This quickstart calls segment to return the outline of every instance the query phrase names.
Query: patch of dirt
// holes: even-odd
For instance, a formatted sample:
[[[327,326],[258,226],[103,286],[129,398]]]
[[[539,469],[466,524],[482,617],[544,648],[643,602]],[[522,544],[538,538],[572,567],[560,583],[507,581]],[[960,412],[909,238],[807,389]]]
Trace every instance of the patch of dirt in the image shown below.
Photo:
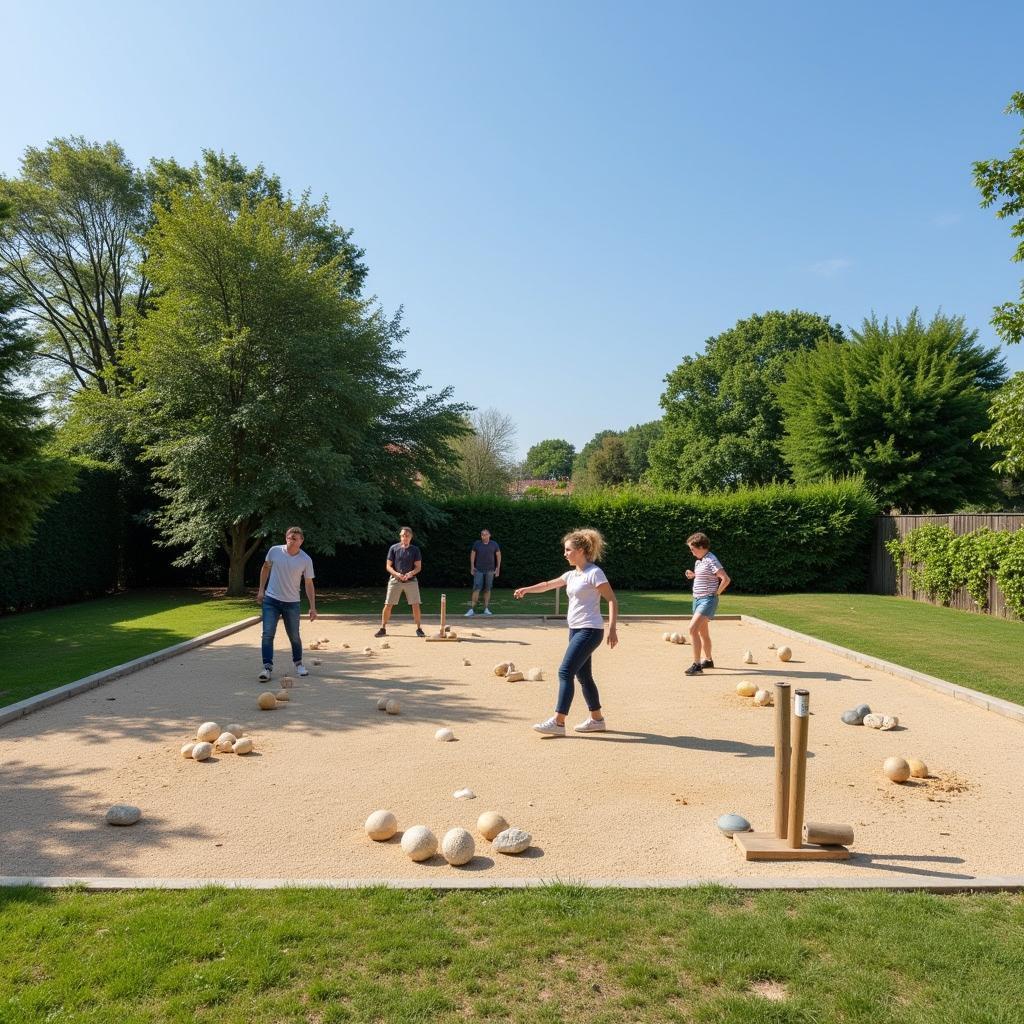
[[[779,981],[768,979],[753,982],[749,985],[748,989],[751,993],[769,1001],[778,1002],[785,1001],[788,997],[788,991],[785,985]]]

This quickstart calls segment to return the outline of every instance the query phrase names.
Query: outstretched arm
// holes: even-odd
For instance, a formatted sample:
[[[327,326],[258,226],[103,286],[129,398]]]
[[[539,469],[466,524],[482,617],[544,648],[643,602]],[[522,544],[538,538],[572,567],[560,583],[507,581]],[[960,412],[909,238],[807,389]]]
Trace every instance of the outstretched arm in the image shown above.
[[[514,592],[514,597],[519,600],[527,594],[540,593],[561,588],[565,586],[565,580],[561,577],[536,584],[530,586],[516,589]]]

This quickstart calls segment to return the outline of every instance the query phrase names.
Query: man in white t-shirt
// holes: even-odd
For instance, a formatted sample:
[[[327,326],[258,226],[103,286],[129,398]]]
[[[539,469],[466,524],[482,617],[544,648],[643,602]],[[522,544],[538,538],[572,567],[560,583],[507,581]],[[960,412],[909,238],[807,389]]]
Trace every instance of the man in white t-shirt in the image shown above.
[[[312,623],[317,617],[313,579],[315,575],[311,557],[300,549],[305,538],[300,527],[290,527],[286,532],[284,545],[270,547],[261,570],[257,600],[262,606],[262,652],[263,668],[258,677],[262,682],[271,679],[273,664],[273,645],[279,618],[284,620],[286,633],[291,644],[292,657],[298,676],[307,676],[308,672],[303,663],[300,633],[300,583],[304,578],[305,590],[309,604],[309,618]]]

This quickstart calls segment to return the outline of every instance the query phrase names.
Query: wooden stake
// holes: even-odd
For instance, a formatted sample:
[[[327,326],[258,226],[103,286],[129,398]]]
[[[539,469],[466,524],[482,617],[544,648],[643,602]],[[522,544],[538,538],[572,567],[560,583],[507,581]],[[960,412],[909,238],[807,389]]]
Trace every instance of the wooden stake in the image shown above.
[[[776,682],[775,691],[775,776],[774,827],[776,838],[787,839],[790,787],[790,711],[791,703],[789,682]]]
[[[791,849],[799,849],[802,845],[802,838],[806,775],[806,760],[808,741],[809,709],[809,690],[797,688],[793,705],[788,821],[786,841]]]

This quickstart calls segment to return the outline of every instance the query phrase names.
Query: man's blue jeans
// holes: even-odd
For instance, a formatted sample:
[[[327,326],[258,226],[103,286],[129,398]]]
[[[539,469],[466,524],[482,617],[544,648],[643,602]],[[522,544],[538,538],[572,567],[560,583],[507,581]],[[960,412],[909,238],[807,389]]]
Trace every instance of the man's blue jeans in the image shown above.
[[[593,711],[601,709],[599,693],[593,678],[591,668],[591,656],[601,644],[604,634],[603,628],[577,628],[569,630],[569,643],[559,670],[559,688],[556,712],[562,715],[568,714],[574,695],[574,677],[579,680],[582,693],[589,710]]]
[[[269,596],[264,596],[262,608],[262,657],[264,666],[270,668],[273,664],[273,645],[279,619],[283,618],[286,632],[291,644],[293,662],[298,665],[302,660],[302,648],[299,625],[300,621],[300,602],[284,602]]]

